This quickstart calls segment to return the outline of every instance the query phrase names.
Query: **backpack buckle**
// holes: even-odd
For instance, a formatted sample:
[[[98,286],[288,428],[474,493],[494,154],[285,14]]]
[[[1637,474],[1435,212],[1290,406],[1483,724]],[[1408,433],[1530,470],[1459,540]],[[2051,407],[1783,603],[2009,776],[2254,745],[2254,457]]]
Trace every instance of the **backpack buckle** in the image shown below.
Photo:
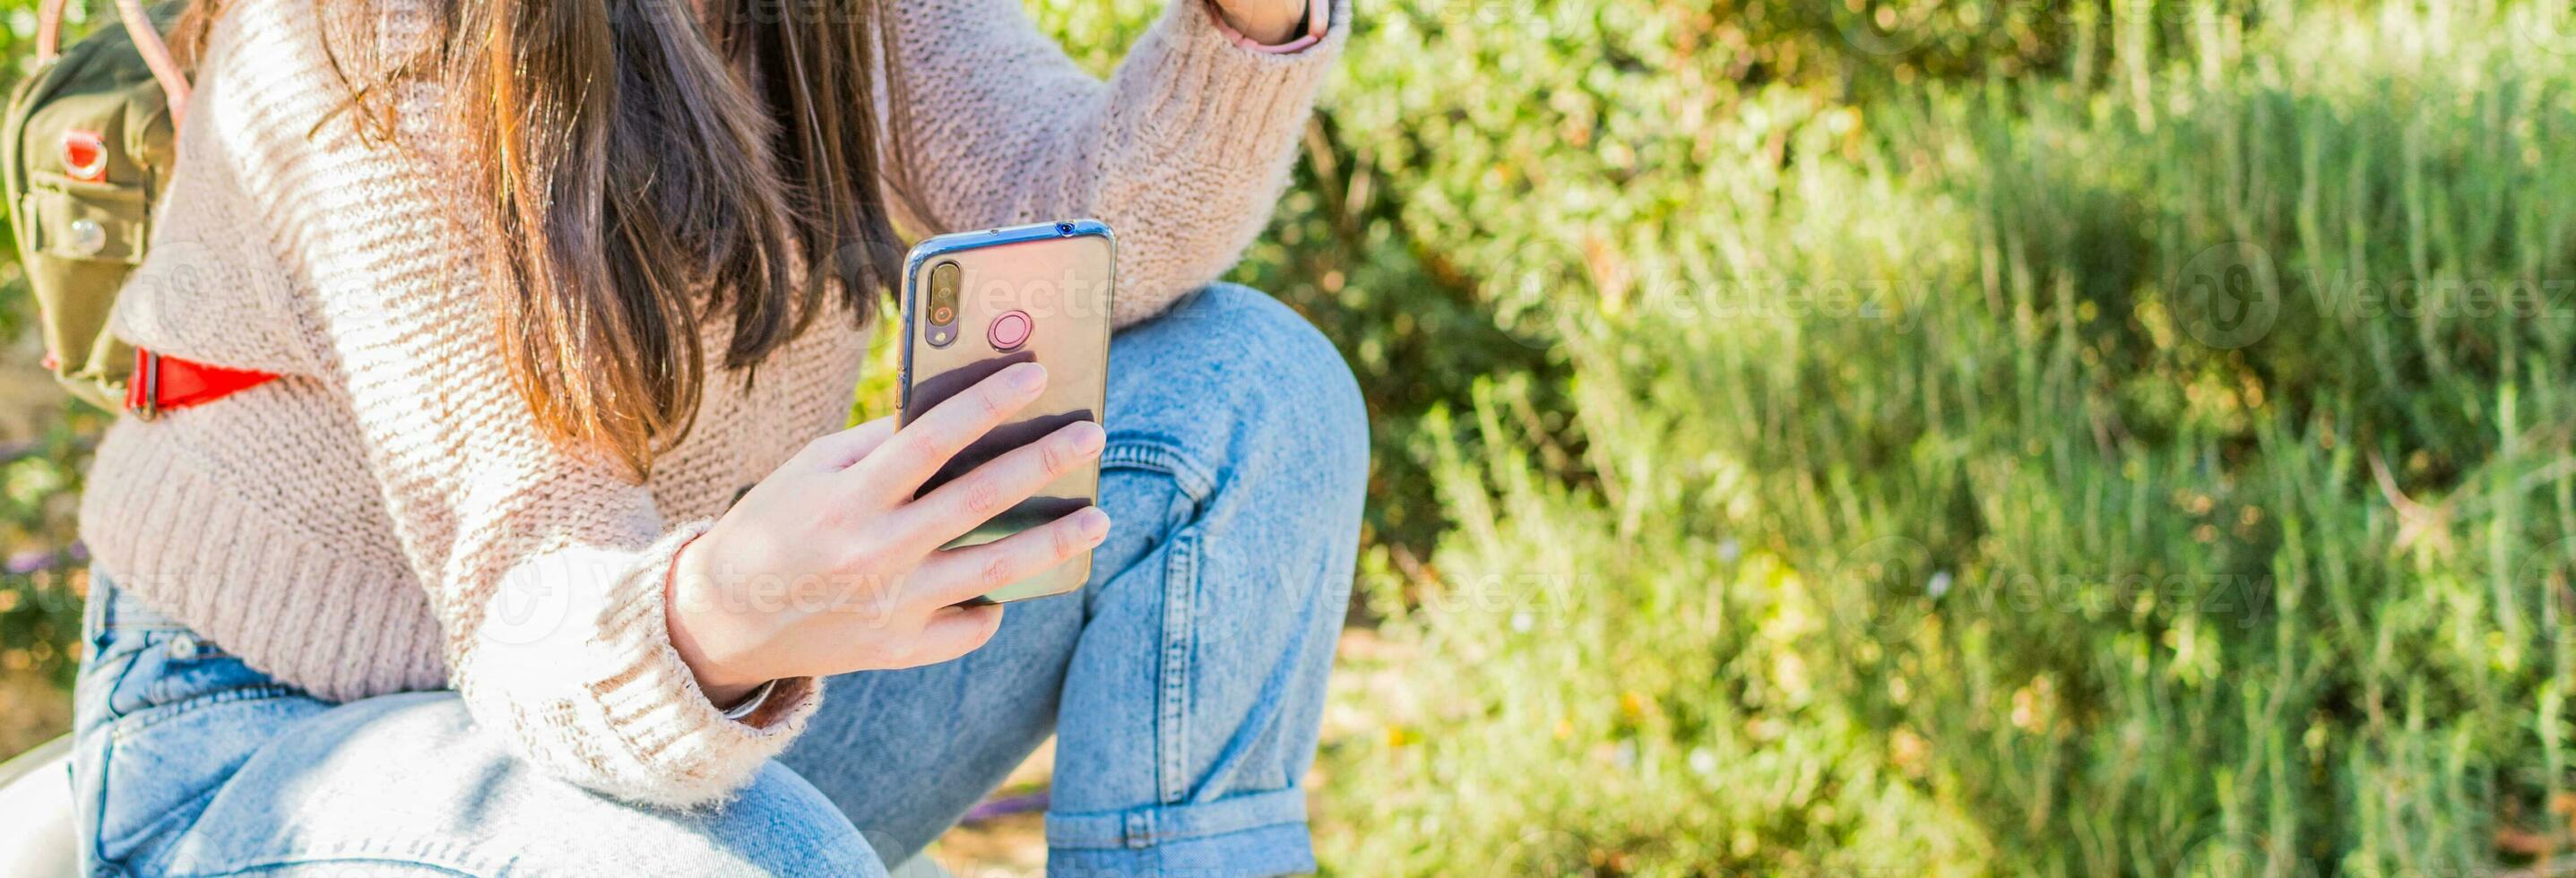
[[[278,374],[258,370],[215,366],[186,359],[166,357],[154,351],[137,347],[135,367],[127,382],[125,408],[140,420],[151,421],[162,412],[206,403],[275,380]]]
[[[136,363],[134,374],[129,378],[126,408],[141,420],[150,421],[156,418],[160,407],[159,391],[160,387],[161,355],[139,347],[135,349]]]

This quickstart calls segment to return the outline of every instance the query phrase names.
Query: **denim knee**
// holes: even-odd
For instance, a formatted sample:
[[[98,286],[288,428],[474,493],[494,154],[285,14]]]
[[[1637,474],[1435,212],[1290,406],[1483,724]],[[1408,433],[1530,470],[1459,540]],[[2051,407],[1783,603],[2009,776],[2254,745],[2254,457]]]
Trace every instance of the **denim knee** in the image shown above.
[[[716,854],[700,868],[684,863],[654,864],[664,874],[723,874],[746,866],[759,873],[773,875],[818,875],[881,876],[887,872],[871,847],[834,803],[786,766],[774,761],[764,765],[753,781],[723,806],[681,818],[698,822],[693,833],[709,841]]]
[[[1275,473],[1295,478],[1322,497],[1357,498],[1365,485],[1370,440],[1366,409],[1353,373],[1332,343],[1305,318],[1267,294],[1236,284],[1216,283],[1180,301],[1166,314],[1130,329],[1113,347],[1113,358],[1121,345],[1132,351],[1130,381],[1152,382],[1113,401],[1112,426],[1141,418],[1163,431],[1206,431],[1193,437],[1213,465],[1259,475]]]
[[[1327,478],[1355,493],[1365,478],[1369,445],[1367,412],[1356,378],[1340,352],[1327,337],[1301,315],[1266,294],[1239,285],[1218,284],[1207,291],[1241,317],[1234,325],[1235,347],[1250,356],[1256,372],[1269,378],[1247,384],[1242,391],[1253,400],[1246,411],[1270,416],[1248,424],[1258,437],[1306,464],[1310,475]]]

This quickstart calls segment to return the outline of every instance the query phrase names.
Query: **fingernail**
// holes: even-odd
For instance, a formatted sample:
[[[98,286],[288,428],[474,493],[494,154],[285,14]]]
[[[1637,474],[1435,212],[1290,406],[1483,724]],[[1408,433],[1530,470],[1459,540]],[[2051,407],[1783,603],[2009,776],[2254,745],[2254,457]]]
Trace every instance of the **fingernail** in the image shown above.
[[[1087,421],[1079,421],[1069,428],[1077,451],[1087,456],[1098,452],[1105,446],[1105,432],[1098,423]]]
[[[1043,365],[1032,362],[1014,366],[1010,383],[1014,389],[1024,392],[1035,392],[1045,385],[1046,373]]]
[[[1083,534],[1094,543],[1101,541],[1107,535],[1111,522],[1109,516],[1096,506],[1079,511],[1078,526]]]

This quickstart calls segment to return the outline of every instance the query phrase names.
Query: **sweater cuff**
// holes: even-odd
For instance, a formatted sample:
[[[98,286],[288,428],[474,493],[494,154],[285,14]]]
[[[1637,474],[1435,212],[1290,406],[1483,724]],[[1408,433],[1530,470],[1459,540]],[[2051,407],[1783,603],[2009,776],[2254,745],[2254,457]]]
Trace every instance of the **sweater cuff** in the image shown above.
[[[613,674],[590,684],[619,740],[639,762],[672,781],[673,804],[695,804],[723,796],[749,780],[763,762],[790,743],[820,703],[818,686],[812,677],[780,680],[758,712],[740,721],[729,719],[699,686],[694,675],[670,641],[665,604],[669,567],[681,546],[705,532],[713,522],[696,522],[677,529],[644,553],[640,570],[621,584],[631,593],[611,596],[599,635],[625,657]]]
[[[1172,130],[1192,130],[1206,125],[1233,131],[1252,119],[1257,130],[1267,133],[1291,117],[1302,121],[1316,91],[1348,37],[1349,0],[1318,0],[1314,14],[1325,16],[1322,38],[1293,51],[1240,45],[1244,38],[1227,27],[1207,0],[1176,0],[1167,7],[1164,18],[1131,53],[1131,59],[1146,58],[1154,67],[1159,98],[1147,110]]]
[[[684,809],[720,802],[746,783],[797,736],[820,702],[820,684],[812,678],[781,679],[761,708],[741,721],[731,720],[704,692],[668,637],[665,582],[677,550],[712,525],[709,521],[681,526],[637,552],[552,552],[512,572],[521,582],[503,584],[466,660],[459,662],[460,688],[484,722],[505,721],[528,759],[553,775],[624,800]]]

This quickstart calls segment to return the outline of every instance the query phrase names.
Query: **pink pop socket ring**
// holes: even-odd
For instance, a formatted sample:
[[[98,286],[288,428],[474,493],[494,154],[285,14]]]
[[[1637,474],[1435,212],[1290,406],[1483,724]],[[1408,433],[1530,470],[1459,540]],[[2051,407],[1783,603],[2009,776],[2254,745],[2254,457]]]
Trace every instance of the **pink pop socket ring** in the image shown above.
[[[1015,350],[1027,342],[1031,334],[1033,325],[1030,317],[1025,312],[1014,310],[998,316],[988,325],[988,340],[995,349],[1004,351]]]

